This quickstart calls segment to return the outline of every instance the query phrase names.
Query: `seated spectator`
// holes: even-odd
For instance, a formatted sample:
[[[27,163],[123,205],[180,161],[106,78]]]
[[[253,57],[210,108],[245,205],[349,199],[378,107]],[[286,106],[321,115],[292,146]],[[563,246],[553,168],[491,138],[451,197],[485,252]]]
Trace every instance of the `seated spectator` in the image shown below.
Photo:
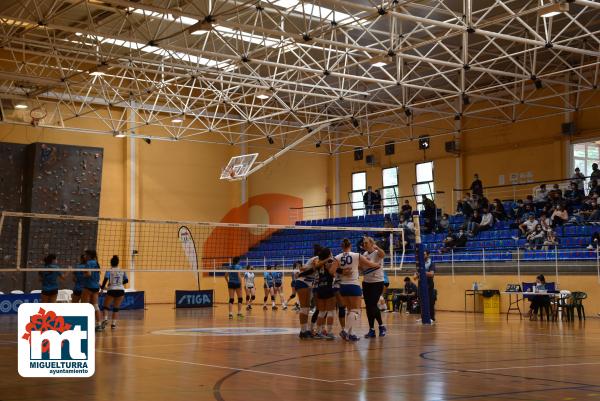
[[[517,220],[521,220],[524,217],[525,213],[525,206],[523,200],[519,199],[520,200],[517,200],[515,208],[513,210],[515,216]]]
[[[402,294],[401,294],[393,300],[393,310],[396,311],[400,310],[400,302],[407,302],[407,314],[410,310],[410,306],[413,301],[417,299],[418,288],[416,284],[412,281],[410,277],[405,277],[404,282],[404,290]]]
[[[493,227],[494,221],[493,215],[486,209],[483,209],[481,218],[479,223],[474,224],[471,225],[470,234],[468,235],[475,236],[482,231],[488,230]]]
[[[400,221],[398,227],[404,229],[404,247],[408,248],[412,248],[415,241],[415,229],[412,216],[408,219],[405,218],[404,215],[400,215]],[[403,244],[398,244],[401,246]]]
[[[555,206],[562,203],[563,201],[563,193],[558,184],[554,184],[552,190],[550,190],[548,198],[551,204],[555,205]]]
[[[587,249],[597,249],[600,242],[600,232],[596,232],[592,235],[590,244],[587,247]]]
[[[490,205],[489,200],[485,197],[479,197],[478,202],[478,207],[480,211],[483,211],[483,209],[490,209]]]
[[[583,190],[579,189],[577,182],[571,182],[569,190],[565,191],[564,196],[568,211],[572,214],[573,207],[577,206],[581,204],[584,197]]]
[[[546,184],[541,184],[535,191],[535,193],[533,197],[533,201],[536,206],[536,207],[540,208],[541,207],[548,201],[549,193],[546,188]]]
[[[598,183],[597,179],[591,179],[589,185],[589,189],[588,196],[590,196],[593,194],[600,195],[600,187],[598,184]]]
[[[401,214],[404,216],[405,220],[406,220],[412,219],[412,207],[410,204],[409,200],[405,200],[405,201],[401,208]]]
[[[529,214],[528,218],[524,222],[519,225],[520,234],[526,237],[527,237],[527,235],[535,230],[535,228],[539,223],[535,218],[535,214]]]
[[[544,245],[543,249],[545,250],[554,249],[559,245],[559,240],[556,234],[553,230],[550,230],[546,232],[546,237],[544,241]]]
[[[541,249],[542,245],[543,245],[546,238],[546,234],[539,223],[532,232],[528,234],[526,238],[527,240],[528,247],[530,250],[537,249],[535,250]]]
[[[596,179],[596,180],[600,179],[600,170],[597,163],[593,163],[592,166],[592,171],[590,175],[591,180],[592,179]]]
[[[594,206],[592,207],[594,208],[589,211],[589,214],[586,219],[587,222],[591,222],[600,221],[600,206],[598,203],[598,199],[596,198],[592,198],[595,202]]]
[[[464,230],[461,228],[457,234],[450,234],[444,240],[443,244],[444,246],[440,249],[440,253],[446,253],[450,252],[454,249],[462,249],[466,247],[467,240],[467,236]]]
[[[482,217],[479,211],[478,210],[474,210],[473,216],[469,223],[467,225],[467,232],[469,236],[473,236],[473,232],[476,226],[477,226],[481,223],[482,219]]]
[[[443,214],[442,217],[438,223],[438,228],[437,230],[439,233],[448,231],[448,230],[450,226],[449,215],[447,214]]]
[[[474,210],[472,206],[471,205],[471,199],[467,194],[465,197],[460,203],[461,212],[465,218],[465,224],[469,223],[473,215]]]
[[[499,221],[503,221],[507,219],[507,215],[503,204],[500,200],[500,199],[495,198],[493,202],[491,209],[492,214],[495,220]]]
[[[576,184],[577,188],[583,192],[585,179],[585,175],[581,172],[579,168],[575,168],[575,172],[571,178],[574,183]]]
[[[561,226],[568,222],[569,218],[568,212],[566,210],[562,205],[559,205],[554,211],[551,216],[552,224],[553,228],[556,228],[557,226]]]
[[[545,212],[541,212],[539,220],[539,224],[541,225],[543,231],[547,232],[552,231],[552,222]]]

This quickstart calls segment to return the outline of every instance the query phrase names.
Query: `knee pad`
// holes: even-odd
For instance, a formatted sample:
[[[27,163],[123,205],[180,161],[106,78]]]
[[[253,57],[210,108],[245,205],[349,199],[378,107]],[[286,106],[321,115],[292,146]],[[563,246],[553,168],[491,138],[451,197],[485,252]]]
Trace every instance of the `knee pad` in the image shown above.
[[[325,318],[327,314],[327,312],[325,311],[319,311],[318,316],[318,318],[325,319]]]
[[[96,311],[100,311],[99,305],[98,304],[94,304],[93,306],[95,310]]]
[[[296,297],[296,295],[294,292],[290,297],[290,299],[292,299]]]
[[[112,310],[113,313],[118,313],[120,310],[120,308],[118,307],[113,307]]]
[[[271,301],[275,301],[275,296],[271,296]]]
[[[248,302],[250,298],[250,296],[248,295],[246,295],[246,302]]]
[[[253,301],[254,301],[256,297],[253,295],[251,297],[252,302]]]
[[[266,295],[263,299],[263,302],[266,302],[268,298]]]
[[[234,298],[229,298],[229,304],[233,304],[234,302]]]
[[[342,306],[338,308],[338,315],[340,319],[341,319],[345,318],[346,314],[346,308]]]
[[[238,300],[238,304],[242,304],[243,302],[243,298],[242,297],[238,297],[237,302]]]
[[[310,308],[306,307],[301,307],[299,313],[299,314],[304,315],[308,315],[309,313]]]

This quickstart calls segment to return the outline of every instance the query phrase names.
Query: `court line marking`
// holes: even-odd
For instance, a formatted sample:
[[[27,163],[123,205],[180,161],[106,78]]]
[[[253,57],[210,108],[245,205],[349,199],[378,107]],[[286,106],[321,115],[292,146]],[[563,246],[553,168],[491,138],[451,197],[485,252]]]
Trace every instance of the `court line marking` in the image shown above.
[[[334,382],[340,382],[363,381],[378,379],[398,378],[437,375],[442,375],[460,373],[474,373],[505,370],[519,369],[542,368],[577,366],[596,365],[600,365],[600,362],[591,362],[587,363],[579,363],[557,364],[536,365],[516,366],[492,368],[474,369],[458,369],[434,372],[428,372],[404,374],[399,375],[379,376],[361,378],[351,379],[331,380]]]
[[[164,362],[177,363],[189,365],[207,367],[228,370],[261,374],[284,377],[329,383],[335,382],[334,381],[310,377],[300,376],[280,373],[268,372],[258,370],[242,368],[238,368],[218,365],[201,363],[188,361],[184,361],[171,359],[147,356],[143,355],[97,350],[97,352],[122,356],[133,357]]]

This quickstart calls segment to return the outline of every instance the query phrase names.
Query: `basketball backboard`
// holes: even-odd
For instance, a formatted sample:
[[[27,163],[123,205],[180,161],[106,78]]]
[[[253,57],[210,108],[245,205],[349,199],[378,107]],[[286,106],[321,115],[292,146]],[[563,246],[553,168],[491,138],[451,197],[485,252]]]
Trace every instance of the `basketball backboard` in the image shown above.
[[[246,177],[251,168],[258,156],[258,153],[239,156],[235,156],[231,158],[227,166],[222,170],[220,178],[222,180],[227,180],[231,181],[240,180]]]

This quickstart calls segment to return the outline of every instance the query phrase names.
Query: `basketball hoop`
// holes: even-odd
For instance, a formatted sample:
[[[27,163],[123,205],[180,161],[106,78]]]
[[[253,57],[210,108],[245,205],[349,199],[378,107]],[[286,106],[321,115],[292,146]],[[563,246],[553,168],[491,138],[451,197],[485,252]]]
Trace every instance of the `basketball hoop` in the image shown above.
[[[258,155],[257,153],[253,154],[232,157],[227,166],[221,170],[220,180],[237,181],[244,179],[247,175],[256,159]]]
[[[47,113],[47,112],[44,108],[40,107],[36,107],[30,111],[31,123],[32,126],[36,127],[39,125],[39,121],[46,117]]]

